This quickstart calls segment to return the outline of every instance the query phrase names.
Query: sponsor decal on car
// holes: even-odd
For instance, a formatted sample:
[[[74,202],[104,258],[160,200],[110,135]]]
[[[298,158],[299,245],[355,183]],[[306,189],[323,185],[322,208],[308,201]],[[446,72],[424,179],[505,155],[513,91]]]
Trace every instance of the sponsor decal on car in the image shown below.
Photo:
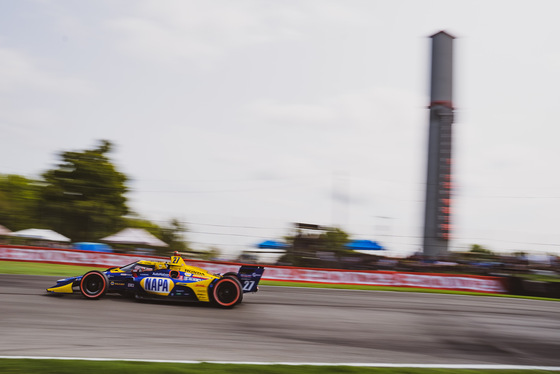
[[[208,279],[209,278],[197,277],[184,277],[184,279],[183,280],[187,282],[198,282],[203,281]]]
[[[250,292],[253,288],[256,282],[254,281],[243,281],[243,288],[242,286],[243,291],[248,292]]]
[[[146,291],[150,293],[168,296],[174,286],[174,283],[168,278],[157,278],[149,277],[141,280],[140,284],[142,288]]]
[[[263,275],[262,274],[255,272],[254,273],[248,274],[242,273],[238,274],[240,278],[244,279],[248,279],[259,278]]]
[[[192,270],[189,269],[190,272],[196,276],[198,275],[199,276],[205,276],[206,274],[204,273]],[[187,274],[186,272],[185,274]]]

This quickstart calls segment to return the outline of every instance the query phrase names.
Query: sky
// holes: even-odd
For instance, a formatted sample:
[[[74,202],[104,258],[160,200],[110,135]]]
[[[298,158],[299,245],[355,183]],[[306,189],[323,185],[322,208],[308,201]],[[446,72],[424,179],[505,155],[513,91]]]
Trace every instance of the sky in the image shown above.
[[[59,152],[94,148],[99,139],[108,139],[117,145],[111,159],[130,179],[129,206],[143,217],[162,224],[176,217],[189,227],[187,238],[194,249],[221,248],[223,258],[231,259],[262,241],[292,235],[294,221],[340,227],[354,239],[374,239],[387,248],[387,256],[408,256],[422,248],[429,100],[430,36],[442,29],[455,36],[453,215],[451,250],[464,250],[477,243],[497,252],[523,251],[560,254],[560,166],[559,88],[560,84],[560,3],[556,1],[429,1],[425,0],[171,1],[96,1],[0,0],[0,173],[35,177],[56,166]]]

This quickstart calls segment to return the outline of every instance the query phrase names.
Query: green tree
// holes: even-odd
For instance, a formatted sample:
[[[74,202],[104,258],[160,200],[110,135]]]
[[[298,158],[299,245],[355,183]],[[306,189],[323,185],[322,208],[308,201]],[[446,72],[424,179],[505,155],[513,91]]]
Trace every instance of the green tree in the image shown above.
[[[326,249],[335,253],[339,254],[348,250],[344,247],[349,241],[349,235],[343,230],[339,228],[334,228],[329,230],[325,233],[321,235],[321,236],[324,241]]]
[[[210,261],[215,260],[219,258],[221,254],[221,250],[219,248],[212,246],[206,251],[202,251],[198,252],[198,257],[202,260]]]
[[[166,248],[154,248],[158,254],[165,255],[175,251],[189,251],[188,243],[185,240],[183,234],[188,231],[185,225],[177,219],[171,219],[169,222],[162,226],[156,224],[133,213],[131,216],[126,217],[125,223],[127,227],[141,228],[149,232],[170,246]]]
[[[40,197],[41,203],[40,212],[42,221],[51,228],[70,238],[74,241],[91,241],[110,234],[124,226],[124,215],[128,212],[127,201],[125,194],[128,190],[126,186],[127,177],[117,169],[107,155],[113,148],[112,143],[106,140],[101,140],[96,148],[79,152],[75,151],[62,152],[60,156],[61,160],[57,167],[44,173],[43,176],[46,186],[41,189]]]
[[[338,258],[346,252],[350,252],[343,246],[349,242],[349,236],[346,232],[339,228],[318,228],[311,233],[307,233],[300,229],[296,230],[295,235],[283,237],[289,245],[286,253],[279,259],[278,263],[287,265],[300,266],[322,266],[321,261],[317,261],[317,252],[330,252],[334,255],[333,258]]]
[[[137,213],[132,212],[126,216],[124,222],[124,226],[134,228],[138,228],[143,229],[162,240],[161,233],[161,227],[153,222],[141,217]]]
[[[186,226],[183,223],[176,219],[171,219],[169,223],[165,226],[161,228],[161,239],[168,244],[173,251],[187,251],[189,248],[187,243],[184,238],[184,234],[188,231]]]
[[[472,244],[469,252],[474,253],[486,255],[494,255],[494,253],[490,250],[482,246],[477,244]]]
[[[39,220],[37,218],[37,210],[39,198],[39,193],[41,185],[38,181],[17,175],[0,175],[0,224],[14,231],[30,228],[40,228]]]

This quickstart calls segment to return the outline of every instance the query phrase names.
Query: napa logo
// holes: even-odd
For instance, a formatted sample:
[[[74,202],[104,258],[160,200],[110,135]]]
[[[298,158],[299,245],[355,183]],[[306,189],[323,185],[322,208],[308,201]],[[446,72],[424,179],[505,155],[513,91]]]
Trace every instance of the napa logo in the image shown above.
[[[144,279],[140,283],[141,287],[148,292],[160,295],[168,295],[172,290],[174,285],[170,278],[151,278],[149,277]]]

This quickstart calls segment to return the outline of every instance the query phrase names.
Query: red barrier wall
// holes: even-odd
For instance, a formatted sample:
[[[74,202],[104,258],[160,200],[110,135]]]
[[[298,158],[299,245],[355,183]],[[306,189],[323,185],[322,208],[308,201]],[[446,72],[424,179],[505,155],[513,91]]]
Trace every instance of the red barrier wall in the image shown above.
[[[277,281],[287,281],[332,284],[370,285],[427,288],[481,292],[498,293],[506,293],[502,278],[481,276],[450,274],[408,273],[385,271],[357,271],[333,269],[318,269],[276,266],[267,266],[262,279]],[[69,249],[13,246],[0,246],[0,260],[40,262],[63,264],[112,267],[121,266],[142,259],[166,260],[170,258],[151,256],[94,252]],[[237,271],[241,264],[226,262],[211,262],[196,260],[186,260],[186,262],[205,269],[212,273],[224,273],[230,271]]]

